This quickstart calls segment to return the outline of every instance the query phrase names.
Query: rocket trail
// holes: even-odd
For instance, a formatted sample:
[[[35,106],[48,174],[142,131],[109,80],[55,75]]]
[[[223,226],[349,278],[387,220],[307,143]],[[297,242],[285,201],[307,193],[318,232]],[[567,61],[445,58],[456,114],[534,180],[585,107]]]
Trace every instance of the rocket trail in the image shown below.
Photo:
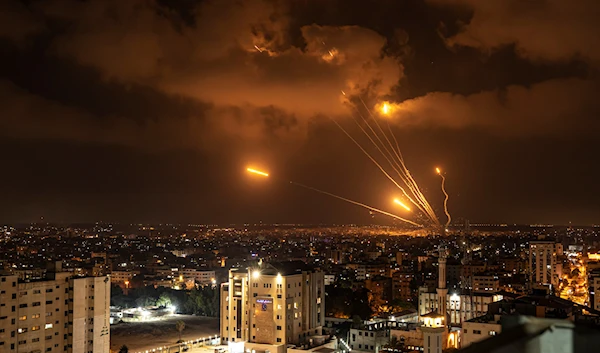
[[[407,181],[402,174],[401,171],[394,166],[394,162],[397,166],[397,162],[393,161],[393,157],[385,147],[385,144],[383,147],[388,153],[388,155],[385,154],[381,148],[375,141],[371,136],[360,124],[357,120],[353,118],[353,119],[362,132],[366,135],[371,142],[381,154],[385,158],[392,168],[399,176],[404,183],[410,188],[410,186]],[[394,183],[403,193],[411,203],[412,203],[423,212],[427,212],[406,192],[406,190],[396,182],[384,170],[384,172]],[[338,123],[338,125],[355,143],[361,150],[367,154],[366,152],[355,139],[353,139]],[[383,171],[383,167],[375,161],[373,157],[369,156],[372,161],[377,164],[379,168]],[[375,135],[375,133],[368,123],[367,124],[371,130]],[[358,114],[364,119],[358,110],[355,109]],[[382,145],[383,143],[379,138],[379,140]],[[397,167],[401,168],[400,166]]]
[[[446,192],[445,185],[445,178],[443,174],[439,168],[436,168],[436,171],[440,176],[442,180],[441,186],[442,192],[443,192],[445,196],[444,203],[444,211],[447,217],[447,221],[445,225],[445,228],[447,228],[451,222],[451,216],[448,210],[447,204],[449,197],[448,193]]]
[[[398,146],[398,152],[395,153],[402,166],[398,165],[398,162],[395,163],[404,171],[404,182],[411,190],[423,208],[426,209],[426,213],[434,223],[439,224],[439,222],[435,213],[426,199],[420,190],[417,183],[411,176],[409,171],[406,167]],[[375,117],[360,95],[359,98],[360,100],[381,133],[385,138],[392,151],[396,152],[390,140],[387,135],[383,130]],[[383,111],[386,115],[391,109],[388,104],[387,112]],[[388,129],[395,140],[395,137],[390,128]],[[369,125],[368,121],[363,117],[368,126]],[[388,150],[389,154],[393,156]],[[371,129],[375,133],[375,132]]]
[[[412,210],[398,199],[394,199],[394,203],[395,203],[399,205],[408,211],[410,211]]]
[[[336,195],[325,191],[296,182],[290,181],[290,185],[291,184],[317,192],[326,195],[339,199],[370,210],[376,212],[380,213],[407,223],[420,227],[423,226],[412,221],[398,216],[393,214],[358,202]]]
[[[250,173],[255,174],[266,177],[270,176],[269,175],[268,173],[251,168],[247,168],[246,170]]]
[[[361,151],[372,161],[389,180],[400,189],[401,189],[407,198],[411,199],[402,186],[399,185],[386,171],[358,142],[358,141],[351,136],[339,123],[332,118],[330,119],[345,133],[348,138],[352,140]]]
[[[387,161],[393,170],[397,173],[401,180],[409,189],[414,197],[410,196],[403,187],[401,187],[398,183],[391,179],[397,187],[399,187],[408,200],[416,206],[421,211],[427,215],[434,223],[439,224],[438,220],[430,207],[418,188],[404,164],[400,153],[395,151],[387,135],[384,133],[373,115],[369,112],[381,132],[394,153],[391,152],[378,134],[369,123],[369,122],[355,106],[351,105],[356,112],[362,119],[373,135],[373,136],[366,130],[361,125],[356,119],[353,119],[359,128]],[[344,131],[363,152],[365,152],[361,145],[345,131]],[[368,108],[360,96],[359,98],[368,111]],[[401,165],[394,159],[394,154],[400,161]],[[375,162],[373,157],[369,156],[370,159]],[[382,171],[384,168],[378,165]],[[340,129],[340,125],[336,123]],[[390,178],[389,174],[385,174]],[[375,138],[379,144],[374,140]],[[416,201],[412,198],[415,197]]]
[[[392,167],[398,174],[404,183],[410,190],[416,199],[416,202],[409,196],[405,194],[411,202],[430,218],[433,223],[440,224],[435,213],[419,188],[417,183],[411,176],[409,171],[406,167],[396,139],[388,125],[389,130],[396,143],[397,151],[394,147],[387,135],[383,130],[377,120],[360,95],[359,98],[380,132],[384,137],[392,152],[387,147],[377,132],[371,126],[368,121],[355,106],[354,108],[364,121],[372,133],[386,151],[388,155],[383,152],[379,146],[363,128],[359,125],[361,129],[369,138],[383,156],[390,163]],[[388,156],[395,162],[393,163],[389,160]],[[393,165],[395,164],[398,169]]]

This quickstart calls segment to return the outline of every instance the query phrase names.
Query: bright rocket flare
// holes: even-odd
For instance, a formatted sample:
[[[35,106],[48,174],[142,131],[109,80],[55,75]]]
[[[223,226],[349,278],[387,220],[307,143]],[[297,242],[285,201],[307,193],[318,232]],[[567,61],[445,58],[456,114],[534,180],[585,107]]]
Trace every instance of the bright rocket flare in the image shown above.
[[[390,105],[386,102],[385,101],[381,107],[381,110],[382,114],[387,115],[389,114],[391,109]]]
[[[360,206],[372,211],[389,216],[398,220],[420,227],[421,225],[410,220],[403,218],[391,213],[378,209],[368,205],[351,200],[331,193],[309,186],[296,182],[290,181],[290,185],[291,184],[304,188],[326,195],[348,202],[358,206]]]
[[[395,203],[399,205],[408,211],[412,211],[411,210],[408,206],[403,203],[398,199],[394,199],[394,203]]]
[[[261,176],[268,177],[269,175],[268,173],[264,172],[251,168],[247,168],[246,170],[250,173],[256,174]]]
[[[444,201],[444,211],[447,217],[447,221],[445,225],[445,228],[447,228],[451,222],[451,216],[448,210],[447,204],[449,197],[448,193],[446,192],[445,185],[445,177],[443,173],[442,175],[440,168],[436,168],[436,171],[439,176],[440,174],[441,180],[441,188],[444,195],[445,196]]]

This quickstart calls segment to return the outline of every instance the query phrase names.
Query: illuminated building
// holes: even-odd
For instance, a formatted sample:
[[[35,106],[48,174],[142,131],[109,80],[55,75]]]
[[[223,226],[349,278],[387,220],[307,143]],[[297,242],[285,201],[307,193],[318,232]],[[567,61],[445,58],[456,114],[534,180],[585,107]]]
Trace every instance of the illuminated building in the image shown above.
[[[446,346],[445,338],[447,330],[445,323],[445,319],[443,315],[433,312],[422,317],[423,321],[423,325],[420,328],[423,334],[423,351],[426,353],[442,353],[442,349]]]
[[[547,240],[538,240],[536,241],[531,241],[529,245],[529,266],[530,284],[547,285],[558,286],[559,280],[562,273],[562,265],[557,261],[557,257],[563,253],[562,244]]]
[[[502,295],[495,293],[474,293],[470,294],[467,292],[453,292],[446,296],[446,306],[450,324],[459,324],[467,320],[486,314],[488,310],[488,305],[496,301],[503,299]],[[419,288],[419,315],[424,315],[433,311],[437,311],[439,303],[437,293],[428,291],[426,287]]]
[[[591,276],[591,280],[590,282],[592,290],[589,294],[590,298],[590,305],[593,309],[598,310],[600,310],[600,275],[599,277],[597,273],[592,273]]]
[[[71,273],[63,272],[60,263],[56,263],[47,273],[45,279],[26,282],[19,281],[17,276],[13,275],[0,276],[0,348],[0,352],[90,352],[109,353],[110,297],[110,281],[108,277],[74,277]]]
[[[350,329],[349,340],[349,344],[352,351],[379,353],[386,344],[389,343],[390,337],[390,330],[386,322],[367,325],[359,329],[353,328]]]
[[[320,338],[325,320],[325,300],[324,275],[321,270],[311,268],[299,261],[265,264],[245,270],[233,268],[229,273],[229,282],[221,284],[221,337],[224,344],[235,345],[234,351],[241,349],[237,344],[243,342],[246,350],[265,351],[277,351],[286,344],[303,345]]]
[[[432,312],[442,313],[446,313],[449,320],[448,324],[459,324],[467,320],[486,314],[488,310],[488,305],[496,301],[503,299],[503,296],[492,292],[474,293],[467,292],[469,291],[448,293],[446,286],[446,254],[445,250],[441,250],[439,260],[438,287],[434,293],[426,287],[419,288],[419,295],[418,312],[421,317]]]
[[[493,274],[477,274],[472,277],[473,289],[474,292],[498,292],[500,289],[500,282],[498,276]]]
[[[134,272],[130,271],[112,271],[110,275],[111,282],[117,284],[122,284],[126,282],[131,282],[132,279],[135,274]]]
[[[503,315],[495,314],[488,314],[466,321],[462,322],[462,335],[461,346],[464,348],[476,342],[481,341],[491,336],[496,335],[501,332],[501,325],[500,320]]]
[[[179,270],[181,272],[185,279],[191,279],[200,284],[201,285],[209,285],[216,284],[216,274],[214,270],[199,270],[192,268],[183,268]]]

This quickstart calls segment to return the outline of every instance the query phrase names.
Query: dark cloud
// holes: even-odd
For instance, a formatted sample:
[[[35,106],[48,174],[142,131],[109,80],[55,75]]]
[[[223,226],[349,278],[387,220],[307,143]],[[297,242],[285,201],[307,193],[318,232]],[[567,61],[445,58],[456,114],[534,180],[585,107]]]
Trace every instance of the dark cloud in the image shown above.
[[[487,1],[469,0],[428,0],[431,4],[446,6],[463,6],[474,12],[469,22],[461,27],[458,33],[446,39],[449,46],[468,46],[487,51],[495,50],[504,46],[515,44],[518,53],[527,58],[540,61],[553,60],[567,61],[579,57],[597,63],[600,59],[600,47],[591,44],[596,40],[597,34],[600,30],[598,19],[600,15],[600,3],[593,0],[565,1],[557,0],[524,1],[516,0],[491,0]]]
[[[354,26],[334,27],[306,26],[301,29],[305,45],[301,47],[292,46],[287,38],[289,14],[283,2],[255,0],[249,1],[206,1],[199,4],[196,10],[193,25],[188,25],[177,15],[160,7],[153,1],[128,1],[46,2],[39,10],[48,17],[67,22],[69,29],[54,40],[54,49],[58,55],[73,58],[80,64],[98,69],[107,79],[152,86],[171,94],[178,94],[220,105],[234,105],[277,106],[293,113],[309,116],[319,113],[344,113],[343,107],[340,103],[342,90],[352,93],[374,88],[376,94],[387,94],[400,78],[402,73],[400,64],[393,58],[381,54],[387,40],[372,30]]]
[[[64,105],[52,100],[46,99],[23,90],[8,81],[4,80],[0,82],[0,94],[5,103],[0,106],[0,134],[11,138],[28,139],[64,140],[85,143],[98,143],[140,148],[148,150],[181,149],[210,149],[229,138],[238,138],[251,143],[272,139],[288,141],[302,136],[298,122],[291,116],[274,107],[257,108],[252,106],[237,106],[208,107],[194,115],[176,118],[165,116],[161,118],[138,121],[121,116],[97,116],[83,110]]]
[[[14,92],[12,88],[3,93],[19,95],[18,100],[31,100],[36,110],[15,109],[11,115],[20,122],[15,129],[27,122],[35,122],[39,129],[15,136],[60,138],[131,145],[148,146],[158,140],[170,141],[166,145],[189,148],[211,144],[198,142],[214,139],[210,129],[254,142],[269,134],[286,139],[301,138],[305,133],[307,119],[321,113],[332,114],[346,114],[343,91],[350,94],[368,91],[374,96],[387,94],[402,76],[402,67],[395,58],[382,54],[387,40],[372,30],[356,26],[330,26],[308,25],[301,28],[303,42],[301,46],[292,45],[289,39],[289,9],[284,1],[253,0],[249,1],[202,1],[193,9],[191,21],[184,21],[178,12],[148,0],[122,1],[75,1],[52,0],[34,3],[31,8],[19,7],[15,13],[31,22],[21,36],[10,35],[9,39],[18,42],[43,27],[54,30],[44,54],[74,61],[79,65],[97,70],[104,81],[103,85],[116,83],[150,88],[171,97],[184,96],[211,106],[210,110],[182,116],[160,116],[140,123],[138,116],[113,116],[97,118],[96,113],[62,102]],[[39,119],[40,106],[50,106],[54,117],[43,121]],[[66,129],[44,128],[44,122],[49,120],[56,126],[67,125]],[[6,28],[21,29],[16,23],[7,23]],[[278,123],[273,125],[275,110]]]
[[[20,2],[10,0],[0,2],[0,38],[6,38],[16,43],[21,44],[31,36],[40,32],[44,29],[43,21],[35,16],[27,7]]]
[[[418,98],[407,100],[396,106],[394,120],[402,126],[439,127],[454,129],[461,129],[467,127],[477,127],[501,134],[516,135],[540,135],[553,134],[567,137],[586,133],[595,134],[600,126],[597,117],[600,112],[600,103],[596,98],[600,92],[600,87],[596,81],[579,79],[557,79],[532,85],[528,87],[513,85],[499,90],[487,91],[466,96],[445,92],[434,92]]]
[[[600,83],[589,68],[586,73],[571,77],[542,79],[532,84],[510,84],[469,94],[458,94],[451,92],[431,92],[419,97],[407,100],[398,105],[398,122],[406,126],[420,126],[454,128],[477,127],[504,134],[552,134],[566,136],[566,134],[595,133],[598,128],[597,115],[600,111],[600,104],[595,97],[600,93]],[[447,45],[459,52],[466,47],[477,49],[490,57],[508,48],[524,59],[532,62],[545,64],[554,62],[571,63],[575,60],[582,60],[592,67],[598,63],[600,52],[592,43],[600,27],[596,19],[600,9],[596,1],[580,1],[573,4],[560,1],[518,1],[428,0],[434,6],[461,8],[471,11],[473,16],[465,23],[459,23],[457,33],[444,38]]]
[[[395,189],[328,118],[335,117],[354,137],[362,133],[349,118],[348,102],[358,102],[357,93],[372,107],[383,99],[398,103],[393,126],[409,167],[433,205],[440,205],[439,181],[431,170],[438,162],[448,171],[452,210],[459,217],[496,221],[597,221],[600,208],[595,198],[597,166],[591,162],[599,110],[595,39],[597,6],[595,2],[435,0],[426,1],[302,0],[196,0],[177,2],[160,0],[18,1],[0,1],[0,115],[1,154],[9,173],[4,173],[0,192],[11,200],[0,211],[8,218],[34,220],[43,214],[62,220],[91,220],[95,218],[224,222],[285,221],[294,222],[371,221],[369,213],[274,183],[259,184],[245,178],[242,167],[251,162],[266,166],[281,175],[389,210],[388,197]],[[555,179],[572,186],[561,190],[540,166],[554,164],[558,158],[562,163]],[[578,210],[561,216],[563,208]]]

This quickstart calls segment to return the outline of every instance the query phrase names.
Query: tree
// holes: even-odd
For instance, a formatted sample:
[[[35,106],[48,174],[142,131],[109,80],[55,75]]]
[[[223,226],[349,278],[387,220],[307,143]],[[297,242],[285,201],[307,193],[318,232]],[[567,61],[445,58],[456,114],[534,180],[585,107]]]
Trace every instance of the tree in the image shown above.
[[[186,304],[186,310],[194,314],[212,317],[217,317],[219,313],[219,292],[217,288],[207,287],[203,287],[198,289],[194,289],[189,292],[188,298]]]
[[[385,345],[386,348],[389,348],[393,350],[397,350],[402,348],[402,345],[400,341],[397,336],[393,335],[392,335],[388,344]]]
[[[170,296],[167,292],[163,292],[160,296],[156,302],[156,305],[159,307],[167,307],[171,305],[172,303],[171,297]]]
[[[152,306],[156,305],[156,297],[142,296],[135,300],[136,305],[139,307],[145,307]]]
[[[113,284],[112,286],[111,284],[111,290],[110,295],[111,293],[111,298],[116,296],[120,296],[123,295],[123,291],[121,287]]]
[[[177,343],[183,342],[182,341],[182,337],[181,339],[182,332],[185,328],[185,322],[181,321],[177,321],[175,326],[177,331],[178,331],[179,335],[179,339]]]
[[[128,351],[129,351],[127,346],[126,345],[122,345],[120,348],[118,353],[128,353]]]

